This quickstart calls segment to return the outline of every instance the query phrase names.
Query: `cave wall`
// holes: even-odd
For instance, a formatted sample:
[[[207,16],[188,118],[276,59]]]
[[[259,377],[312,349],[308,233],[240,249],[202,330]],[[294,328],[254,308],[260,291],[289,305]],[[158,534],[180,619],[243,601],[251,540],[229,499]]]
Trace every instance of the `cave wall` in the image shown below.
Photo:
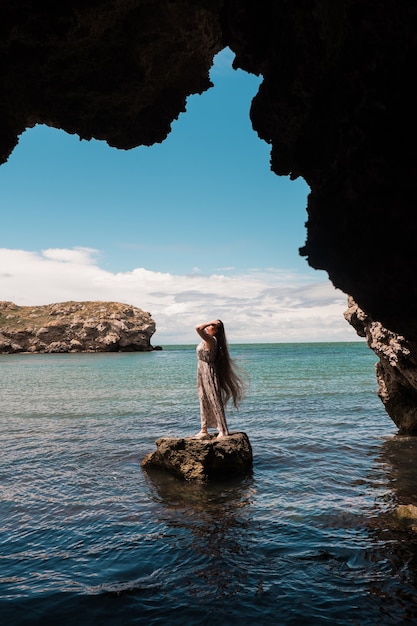
[[[209,71],[215,54],[228,45],[236,55],[233,66],[264,77],[251,108],[252,125],[260,137],[271,145],[271,169],[277,174],[304,178],[311,190],[308,201],[307,242],[300,252],[313,268],[326,270],[334,285],[351,296],[371,321],[375,321],[412,344],[417,343],[417,263],[414,253],[417,231],[414,138],[416,99],[413,83],[416,72],[417,4],[406,0],[254,0],[245,2],[234,0],[66,0],[3,0],[0,6],[0,163],[6,161],[24,130],[40,122],[89,139],[94,137],[122,150],[165,140],[172,123],[186,107],[186,97],[210,88]]]
[[[220,5],[216,2],[117,0],[62,0],[58,2],[11,0],[0,3],[0,62],[2,81],[0,96],[0,163],[6,159],[16,144],[18,136],[27,128],[39,123],[62,129],[86,139],[105,140],[111,146],[124,149],[161,142],[169,134],[171,122],[185,109],[186,96],[192,93],[201,93],[211,86],[208,74],[215,54],[223,48],[219,17]]]
[[[272,168],[275,173],[303,177],[311,188],[308,204],[307,243],[301,251],[313,268],[326,270],[335,286],[352,295],[369,316],[395,331],[417,341],[417,316],[416,265],[413,252],[417,234],[417,187],[414,181],[414,137],[416,96],[410,85],[416,73],[416,47],[417,5],[411,2],[370,0],[365,1],[319,1],[277,2],[254,4],[252,12],[239,10],[239,1],[228,3],[230,31],[227,42],[236,53],[235,66],[262,75],[264,79],[253,102],[251,113],[253,125],[259,136],[270,143]]]

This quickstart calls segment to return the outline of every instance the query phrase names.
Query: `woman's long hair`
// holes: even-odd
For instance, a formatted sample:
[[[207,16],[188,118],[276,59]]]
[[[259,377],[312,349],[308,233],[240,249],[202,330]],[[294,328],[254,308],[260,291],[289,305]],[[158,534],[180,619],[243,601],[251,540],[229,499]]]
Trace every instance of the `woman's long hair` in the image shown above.
[[[215,361],[223,403],[225,406],[231,397],[233,400],[233,405],[237,408],[244,395],[246,388],[246,384],[243,377],[243,373],[238,373],[238,369],[236,365],[233,361],[230,356],[227,342],[223,323],[219,319],[218,329],[216,334],[217,344],[217,352]]]

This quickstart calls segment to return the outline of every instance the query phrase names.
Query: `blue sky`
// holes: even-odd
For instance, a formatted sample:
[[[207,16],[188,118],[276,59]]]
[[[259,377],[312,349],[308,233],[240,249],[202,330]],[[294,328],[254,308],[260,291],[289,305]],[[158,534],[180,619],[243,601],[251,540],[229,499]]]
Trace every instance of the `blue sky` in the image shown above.
[[[0,244],[0,299],[26,306],[68,300],[113,300],[126,302],[150,311],[158,327],[153,343],[195,343],[195,324],[219,316],[225,323],[230,342],[252,341],[355,341],[359,339],[343,317],[347,297],[333,288],[325,273],[312,270],[298,253],[306,238],[305,222],[308,187],[302,179],[291,181],[270,172],[270,147],[259,139],[249,120],[250,104],[262,79],[231,68],[233,54],[227,49],[217,56],[211,74],[214,87],[205,93],[188,97],[187,111],[172,123],[172,131],[163,143],[123,152],[110,147],[104,142],[88,141],[42,125],[26,131],[6,164],[0,166],[0,200],[3,214]]]

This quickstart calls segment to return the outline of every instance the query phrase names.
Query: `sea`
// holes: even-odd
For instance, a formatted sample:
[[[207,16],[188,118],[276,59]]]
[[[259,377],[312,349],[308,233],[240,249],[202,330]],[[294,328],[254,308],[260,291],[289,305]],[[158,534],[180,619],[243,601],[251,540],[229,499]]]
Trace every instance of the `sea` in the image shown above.
[[[159,437],[187,437],[199,432],[195,345],[178,345],[144,353],[66,354],[20,354],[0,356],[0,625],[99,626],[161,625],[168,626],[370,625],[417,624],[417,527],[400,524],[395,512],[400,504],[417,505],[417,439],[401,435],[378,398],[375,371],[376,355],[361,341],[340,343],[230,344],[231,356],[246,373],[248,388],[241,408],[226,411],[230,432],[246,432],[253,447],[253,471],[242,477],[206,484],[189,483],[162,471],[145,471],[140,465]]]

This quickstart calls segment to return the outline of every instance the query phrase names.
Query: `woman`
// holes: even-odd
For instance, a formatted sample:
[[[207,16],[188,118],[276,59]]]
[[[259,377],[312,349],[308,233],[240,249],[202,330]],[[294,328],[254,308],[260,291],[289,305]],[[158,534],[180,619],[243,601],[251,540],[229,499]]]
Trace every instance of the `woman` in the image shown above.
[[[203,438],[208,436],[208,427],[217,428],[218,432],[217,439],[229,435],[225,414],[225,407],[229,399],[233,398],[233,403],[236,408],[244,393],[244,384],[242,379],[236,372],[232,361],[230,357],[225,334],[224,326],[221,320],[214,321],[201,324],[196,327],[196,331],[202,339],[201,343],[197,346],[197,357],[198,361],[197,374],[197,385],[200,404],[201,429],[195,438]]]

